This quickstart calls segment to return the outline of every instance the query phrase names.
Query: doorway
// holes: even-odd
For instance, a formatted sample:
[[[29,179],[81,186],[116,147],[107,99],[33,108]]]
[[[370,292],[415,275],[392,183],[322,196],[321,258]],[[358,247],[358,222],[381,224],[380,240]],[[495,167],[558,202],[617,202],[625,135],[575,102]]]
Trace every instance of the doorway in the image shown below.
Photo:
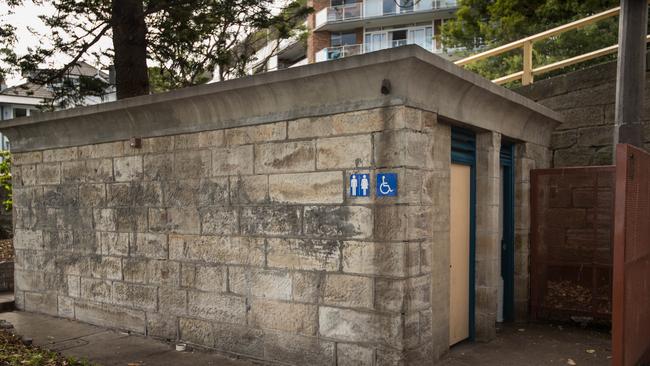
[[[450,346],[474,337],[474,282],[475,272],[474,268],[475,254],[475,138],[473,133],[460,129],[452,128],[452,140],[450,178],[450,309],[449,317],[450,335],[449,342]]]
[[[514,208],[515,204],[514,179],[514,145],[503,142],[500,151],[501,180],[500,201],[500,233],[501,239],[500,262],[500,277],[497,320],[499,322],[510,322],[514,321],[514,283],[515,261],[514,230]]]

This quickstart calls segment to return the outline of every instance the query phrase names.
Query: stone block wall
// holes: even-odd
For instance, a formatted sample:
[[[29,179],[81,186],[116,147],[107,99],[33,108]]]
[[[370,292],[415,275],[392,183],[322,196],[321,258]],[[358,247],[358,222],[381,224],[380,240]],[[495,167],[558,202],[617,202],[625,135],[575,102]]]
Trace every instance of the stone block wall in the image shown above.
[[[425,365],[448,348],[448,296],[435,296],[448,293],[449,127],[438,123],[435,114],[407,107],[382,108],[236,128],[143,139],[141,148],[131,148],[129,140],[15,154],[13,171],[15,192],[16,301],[18,308],[169,339],[182,341],[252,358],[294,365]],[[387,171],[399,173],[399,197],[348,198],[345,186],[350,173],[365,172],[373,174]],[[436,280],[432,299],[432,278]]]
[[[614,149],[613,145],[615,110],[616,76],[616,62],[610,62],[537,82],[528,86],[519,88],[517,92],[563,114],[566,120],[552,135],[551,148],[553,152],[553,167],[608,165],[613,164]],[[643,134],[646,149],[650,148],[650,73],[646,73],[646,93]]]

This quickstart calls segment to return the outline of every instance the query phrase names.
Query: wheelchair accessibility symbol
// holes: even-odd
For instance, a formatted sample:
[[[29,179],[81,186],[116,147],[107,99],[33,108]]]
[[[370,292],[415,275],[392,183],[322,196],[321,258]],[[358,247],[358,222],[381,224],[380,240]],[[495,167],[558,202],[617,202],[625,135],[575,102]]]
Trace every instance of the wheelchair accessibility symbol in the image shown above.
[[[376,197],[392,197],[397,196],[397,191],[398,189],[397,184],[398,180],[397,173],[379,173],[376,177]]]

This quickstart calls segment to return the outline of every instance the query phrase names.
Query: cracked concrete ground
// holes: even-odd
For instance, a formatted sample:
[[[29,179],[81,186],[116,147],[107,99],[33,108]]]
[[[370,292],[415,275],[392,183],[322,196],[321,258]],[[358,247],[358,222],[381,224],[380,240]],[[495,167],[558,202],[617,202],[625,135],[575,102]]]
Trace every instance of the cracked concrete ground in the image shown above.
[[[0,313],[0,318],[8,321],[14,325],[17,334],[32,338],[35,344],[72,356],[89,360],[103,366],[135,364],[163,366],[203,365],[226,366],[251,366],[256,364],[248,361],[231,359],[220,354],[199,351],[189,352],[176,352],[171,345],[154,339],[106,329],[74,321],[37,314],[20,312]],[[544,324],[519,324],[502,326],[496,340],[485,343],[463,343],[453,347],[440,364],[444,366],[468,366],[472,365],[493,366],[579,365],[600,366],[609,365],[611,353],[610,338],[608,333],[572,327],[561,327]]]
[[[471,365],[494,366],[515,366],[526,365],[530,366],[563,365],[607,366],[611,364],[611,342],[609,333],[569,326],[560,327],[547,324],[518,324],[501,326],[496,339],[486,343],[463,343],[453,347],[441,364],[445,366],[467,366]]]

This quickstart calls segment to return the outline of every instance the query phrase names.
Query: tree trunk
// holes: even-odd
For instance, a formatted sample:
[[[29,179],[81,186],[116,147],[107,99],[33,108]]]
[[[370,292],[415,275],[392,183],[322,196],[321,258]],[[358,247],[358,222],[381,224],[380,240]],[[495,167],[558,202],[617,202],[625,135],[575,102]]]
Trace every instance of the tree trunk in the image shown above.
[[[142,0],[112,0],[113,39],[115,72],[115,80],[117,92],[117,99],[149,94],[149,84],[147,64],[147,52],[146,35],[147,31],[144,16]]]

